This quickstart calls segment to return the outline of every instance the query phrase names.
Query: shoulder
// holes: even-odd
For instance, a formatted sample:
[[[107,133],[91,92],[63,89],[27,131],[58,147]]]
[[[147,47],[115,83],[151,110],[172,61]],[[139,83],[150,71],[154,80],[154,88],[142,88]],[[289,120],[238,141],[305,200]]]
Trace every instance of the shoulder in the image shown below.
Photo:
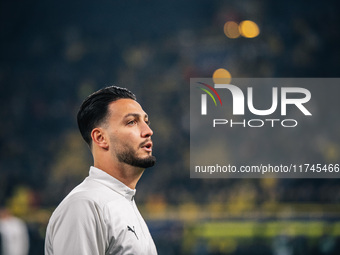
[[[79,236],[82,232],[87,233],[96,233],[98,229],[105,232],[105,217],[103,208],[105,204],[98,198],[99,190],[92,188],[83,190],[82,183],[70,192],[58,206],[54,211],[49,220],[46,235],[47,243],[53,243],[53,240],[58,240],[58,243],[62,243],[66,240],[73,240],[72,236]]]
[[[80,184],[71,191],[63,200],[58,206],[53,213],[51,220],[55,220],[59,217],[76,217],[78,220],[84,218],[92,216],[93,217],[98,214],[103,214],[99,217],[105,217],[104,215],[108,204],[119,204],[124,198],[120,195],[111,189],[106,186],[94,181],[87,178]],[[82,217],[77,217],[78,216],[84,216]]]
[[[71,194],[63,200],[53,213],[49,221],[46,232],[45,244],[46,254],[89,254],[88,251],[96,251],[98,250],[105,251],[106,241],[105,237],[107,232],[107,228],[105,222],[105,216],[101,207],[92,197],[87,195],[86,192],[78,192],[80,193]],[[103,254],[102,252],[92,254]]]
[[[118,193],[104,185],[94,180],[86,178],[83,182],[74,188],[63,200],[58,207],[64,204],[69,205],[77,201],[81,201],[79,203],[85,203],[95,204],[100,207],[104,206],[108,203],[113,201],[123,199]]]

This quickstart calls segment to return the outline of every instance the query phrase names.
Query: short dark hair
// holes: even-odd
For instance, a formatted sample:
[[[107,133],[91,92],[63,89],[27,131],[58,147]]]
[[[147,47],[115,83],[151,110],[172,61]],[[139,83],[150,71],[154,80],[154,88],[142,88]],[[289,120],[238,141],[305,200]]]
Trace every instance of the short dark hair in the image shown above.
[[[121,88],[116,86],[110,86],[99,90],[88,96],[83,102],[78,112],[77,117],[77,121],[80,132],[83,138],[91,148],[92,141],[91,134],[92,130],[106,120],[108,113],[108,105],[113,102],[119,99],[129,99],[136,100],[136,96],[132,92],[125,88]]]

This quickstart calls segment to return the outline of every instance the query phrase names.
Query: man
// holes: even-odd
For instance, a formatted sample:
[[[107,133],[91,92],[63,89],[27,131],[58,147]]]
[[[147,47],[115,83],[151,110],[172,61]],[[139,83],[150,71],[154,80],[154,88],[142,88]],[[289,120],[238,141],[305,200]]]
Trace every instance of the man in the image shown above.
[[[153,133],[149,126],[148,116],[137,102],[135,96],[126,89],[112,86],[100,90],[89,96],[82,104],[77,116],[78,125],[83,138],[90,147],[94,160],[94,165],[90,169],[89,176],[64,199],[54,212],[48,224],[45,243],[45,255],[88,255],[121,254],[141,254],[150,255],[157,254],[156,248],[146,225],[136,206],[134,199],[136,185],[145,168],[153,166],[156,160],[152,153],[152,145],[151,137]]]
[[[24,221],[12,215],[8,209],[0,205],[0,255],[27,255],[29,252],[29,236],[27,227]]]

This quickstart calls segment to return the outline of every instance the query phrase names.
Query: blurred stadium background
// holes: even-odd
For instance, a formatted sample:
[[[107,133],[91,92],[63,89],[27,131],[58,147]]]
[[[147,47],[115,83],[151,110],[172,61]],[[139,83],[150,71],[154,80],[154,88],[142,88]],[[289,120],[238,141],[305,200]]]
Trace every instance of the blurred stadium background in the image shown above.
[[[91,156],[78,132],[75,118],[79,105],[88,94],[104,86],[114,84],[127,87],[134,92],[151,118],[154,133],[155,152],[158,162],[156,166],[146,171],[137,188],[137,203],[149,225],[160,254],[269,254],[278,255],[313,254],[340,254],[340,181],[336,179],[189,179],[189,81],[191,77],[211,77],[219,67],[228,70],[232,77],[340,77],[340,21],[338,1],[272,1],[268,0],[252,1],[183,0],[143,1],[64,1],[18,1],[1,0],[0,6],[0,203],[26,222],[30,235],[30,254],[37,255],[43,254],[45,228],[51,213],[64,196],[85,177],[92,162]],[[327,128],[333,129],[336,139],[323,139],[319,156],[324,162],[340,162],[339,109],[334,109],[334,123],[321,127],[327,138]],[[258,150],[256,139],[243,146],[253,150]],[[244,20],[252,21],[244,31],[241,27]],[[273,156],[280,155],[280,151],[272,151]]]

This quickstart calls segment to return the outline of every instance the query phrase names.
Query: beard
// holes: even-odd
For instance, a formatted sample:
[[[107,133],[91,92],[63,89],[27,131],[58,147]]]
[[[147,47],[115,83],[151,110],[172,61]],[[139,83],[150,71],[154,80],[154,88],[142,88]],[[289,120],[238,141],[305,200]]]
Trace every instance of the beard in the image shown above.
[[[117,157],[120,162],[128,164],[132,166],[143,168],[146,168],[151,167],[155,164],[156,160],[156,157],[154,156],[149,156],[145,158],[142,158],[138,157],[133,149],[129,147],[126,147],[126,149],[117,153]]]

